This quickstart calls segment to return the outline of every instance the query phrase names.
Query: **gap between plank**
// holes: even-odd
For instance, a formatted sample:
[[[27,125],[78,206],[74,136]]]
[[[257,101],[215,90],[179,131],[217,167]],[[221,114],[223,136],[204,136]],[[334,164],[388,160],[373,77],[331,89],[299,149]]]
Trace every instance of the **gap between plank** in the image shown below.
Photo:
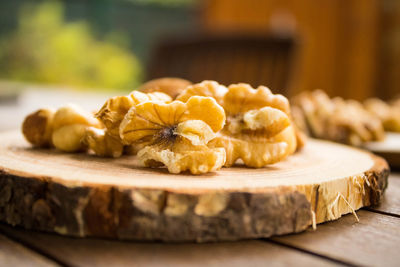
[[[2,234],[11,240],[25,247],[30,250],[39,254],[49,260],[52,261],[57,264],[64,267],[73,267],[73,265],[70,265],[57,258],[43,250],[13,235],[8,233],[2,229],[0,227],[0,234]]]
[[[340,260],[327,256],[323,255],[304,249],[294,246],[284,243],[271,239],[266,238],[259,239],[259,240],[264,242],[268,242],[284,247],[296,250],[322,259],[329,261],[346,266],[353,267],[357,267],[360,265],[355,265],[355,264]]]
[[[362,209],[366,211],[380,214],[393,217],[398,218],[400,218],[400,215],[398,214],[387,212],[379,210],[373,209],[375,208],[367,207],[363,207]]]

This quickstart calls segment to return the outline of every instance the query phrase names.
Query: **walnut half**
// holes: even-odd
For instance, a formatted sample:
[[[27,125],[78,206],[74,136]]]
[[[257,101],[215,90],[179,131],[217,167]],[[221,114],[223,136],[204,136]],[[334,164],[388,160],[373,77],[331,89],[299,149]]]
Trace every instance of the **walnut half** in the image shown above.
[[[119,132],[120,125],[125,116],[133,106],[143,102],[150,101],[169,102],[173,99],[167,95],[160,92],[148,93],[148,94],[138,91],[134,91],[126,96],[116,96],[109,99],[105,103],[95,116],[105,125],[105,129],[100,130],[91,128],[87,130],[84,141],[89,147],[92,152],[96,155],[104,157],[120,157],[124,151],[129,151],[134,154],[136,154],[138,148],[124,147]]]
[[[225,162],[225,150],[220,148],[210,148],[206,145],[215,137],[216,132],[222,129],[225,123],[225,114],[223,109],[213,98],[209,97],[193,96],[186,103],[179,101],[174,101],[170,103],[164,103],[152,101],[141,103],[132,107],[126,115],[120,125],[120,136],[124,144],[130,145],[132,144],[141,145],[143,148],[138,151],[138,157],[145,166],[153,167],[166,166],[171,173],[178,173],[188,170],[193,174],[199,174],[214,171],[222,167]]]
[[[79,107],[73,104],[69,104],[60,108],[56,111],[49,109],[41,109],[27,116],[23,124],[23,133],[26,139],[32,144],[37,147],[53,147],[65,152],[74,152],[86,150],[86,146],[83,140],[88,127],[99,128],[103,127],[100,121],[95,118],[92,114],[83,110]]]
[[[227,118],[227,122],[225,126],[215,139],[210,142],[210,146],[217,147],[222,147],[226,150],[227,156],[225,166],[231,166],[240,158],[246,166],[253,167],[260,167],[280,161],[296,151],[296,135],[290,119],[290,109],[288,100],[281,95],[274,95],[267,87],[261,86],[256,89],[247,84],[242,83],[230,85],[222,100],[222,104],[225,110]]]

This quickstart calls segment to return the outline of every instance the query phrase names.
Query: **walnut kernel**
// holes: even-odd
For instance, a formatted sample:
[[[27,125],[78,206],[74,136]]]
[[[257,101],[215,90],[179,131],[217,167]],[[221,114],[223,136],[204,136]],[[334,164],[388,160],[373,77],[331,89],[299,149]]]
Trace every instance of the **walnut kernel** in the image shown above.
[[[145,83],[138,88],[138,91],[141,91],[145,93],[160,92],[164,93],[168,95],[173,98],[174,98],[178,95],[188,86],[192,84],[190,81],[179,78],[171,78],[168,77],[164,78],[154,79]]]
[[[189,99],[186,103],[179,101],[175,101],[168,103],[155,102],[153,101],[141,103],[131,108],[120,125],[120,136],[124,144],[141,144],[144,148],[138,152],[138,158],[142,161],[145,166],[156,167],[161,165],[165,165],[171,173],[178,173],[187,170],[194,174],[198,174],[216,170],[220,168],[225,162],[225,150],[217,148],[210,148],[206,145],[224,125],[225,121],[225,114],[221,106],[219,106],[213,98],[208,97],[194,96]]]
[[[206,80],[202,82],[195,84],[189,86],[178,95],[176,99],[185,102],[192,96],[207,96],[212,97],[218,102],[216,103],[222,104],[222,101],[224,96],[228,90],[225,86],[218,83],[219,82]]]
[[[53,129],[52,127],[55,110],[51,109],[41,109],[28,115],[24,120],[22,127],[22,131],[24,136],[27,140],[29,142],[34,146],[39,147],[51,147],[52,145],[51,137]]]
[[[226,112],[227,120],[225,127],[209,144],[213,147],[221,147],[225,148],[227,156],[225,166],[230,166],[240,159],[249,167],[260,167],[280,161],[295,151],[297,145],[295,132],[290,119],[290,107],[287,99],[281,95],[274,95],[268,88],[261,86],[256,89],[251,88],[249,84],[238,84],[230,85],[222,100],[223,106]]]

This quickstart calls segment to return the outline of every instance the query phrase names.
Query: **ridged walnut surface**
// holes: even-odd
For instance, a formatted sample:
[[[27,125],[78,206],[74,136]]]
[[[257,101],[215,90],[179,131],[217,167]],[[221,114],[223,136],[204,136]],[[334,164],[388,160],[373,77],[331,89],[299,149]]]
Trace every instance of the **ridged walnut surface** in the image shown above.
[[[0,133],[0,220],[27,228],[55,232],[66,235],[105,237],[123,239],[177,241],[195,241],[200,242],[257,238],[303,231],[312,224],[313,212],[318,223],[336,219],[354,210],[379,203],[383,192],[387,185],[388,169],[387,163],[381,158],[360,150],[328,142],[310,140],[304,150],[275,165],[259,169],[236,167],[223,169],[215,173],[200,176],[168,174],[165,169],[151,169],[138,167],[134,157],[128,156],[116,159],[99,158],[82,154],[67,154],[51,150],[33,150],[16,130],[15,132]]]

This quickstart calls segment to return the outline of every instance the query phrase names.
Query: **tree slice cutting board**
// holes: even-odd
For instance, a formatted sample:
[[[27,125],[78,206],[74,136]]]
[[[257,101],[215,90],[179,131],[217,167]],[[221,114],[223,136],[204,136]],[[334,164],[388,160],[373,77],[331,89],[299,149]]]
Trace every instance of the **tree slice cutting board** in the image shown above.
[[[121,239],[204,242],[209,241],[232,240],[265,237],[303,231],[314,222],[319,223],[336,219],[355,209],[378,203],[387,184],[388,166],[384,159],[361,150],[324,141],[309,140],[305,148],[285,161],[260,169],[246,168],[242,166],[223,169],[215,173],[200,176],[168,174],[165,169],[141,168],[134,156],[126,156],[116,159],[100,158],[83,154],[67,154],[52,150],[32,149],[18,131],[0,133],[0,220],[30,229],[58,232],[63,235],[108,237]]]
[[[390,165],[391,167],[400,168],[400,133],[391,132],[387,132],[385,140],[380,142],[371,142],[365,145],[365,148],[378,155],[386,159]]]

